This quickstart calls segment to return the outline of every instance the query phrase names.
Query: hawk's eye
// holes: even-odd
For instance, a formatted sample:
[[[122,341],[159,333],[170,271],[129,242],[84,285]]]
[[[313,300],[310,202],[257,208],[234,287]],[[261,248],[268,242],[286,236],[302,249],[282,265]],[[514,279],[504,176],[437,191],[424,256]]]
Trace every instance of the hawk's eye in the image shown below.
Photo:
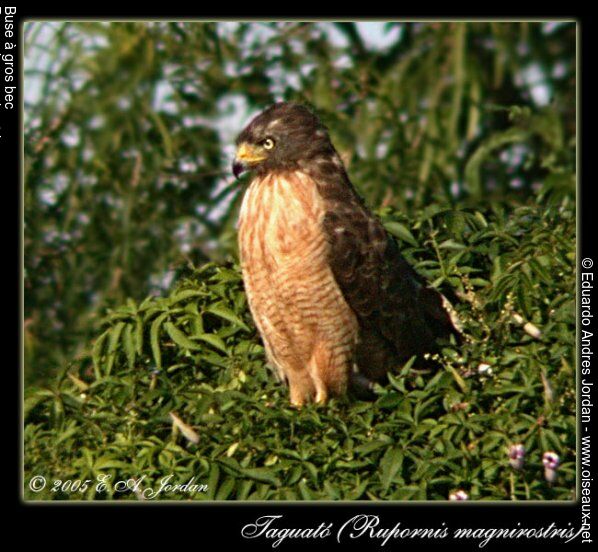
[[[261,143],[264,148],[268,150],[273,149],[273,148],[275,144],[274,140],[271,138],[267,138]]]

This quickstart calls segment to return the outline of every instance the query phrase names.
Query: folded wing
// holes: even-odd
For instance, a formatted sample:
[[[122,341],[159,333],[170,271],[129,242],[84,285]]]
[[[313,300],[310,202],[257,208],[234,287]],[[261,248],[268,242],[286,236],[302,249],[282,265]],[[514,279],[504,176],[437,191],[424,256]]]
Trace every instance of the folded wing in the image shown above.
[[[402,257],[395,239],[387,233],[380,221],[371,214],[356,193],[349,200],[345,197],[338,201],[328,201],[323,224],[330,245],[329,260],[333,273],[346,300],[358,317],[360,328],[360,337],[356,361],[361,373],[374,380],[379,380],[389,370],[399,366],[413,356],[438,351],[438,339],[447,338],[452,334],[459,337],[460,333],[455,320],[447,307],[447,301],[439,292],[429,286]]]

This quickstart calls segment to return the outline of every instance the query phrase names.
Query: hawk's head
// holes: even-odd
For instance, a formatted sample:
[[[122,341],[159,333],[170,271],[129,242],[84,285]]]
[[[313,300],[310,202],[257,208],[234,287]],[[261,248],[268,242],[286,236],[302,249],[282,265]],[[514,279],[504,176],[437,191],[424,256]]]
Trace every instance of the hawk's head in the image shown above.
[[[299,169],[315,157],[329,157],[335,153],[326,128],[314,114],[305,106],[289,102],[281,102],[271,106],[254,118],[237,138],[237,151],[233,166],[233,173],[237,177],[246,170],[255,170],[261,173]]]

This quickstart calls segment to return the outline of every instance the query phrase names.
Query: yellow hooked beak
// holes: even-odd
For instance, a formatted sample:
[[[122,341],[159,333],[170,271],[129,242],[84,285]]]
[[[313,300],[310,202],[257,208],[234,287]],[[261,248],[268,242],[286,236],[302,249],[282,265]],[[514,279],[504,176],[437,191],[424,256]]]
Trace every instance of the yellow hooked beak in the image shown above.
[[[260,149],[259,147],[243,142],[238,147],[232,167],[234,176],[238,178],[240,174],[255,164],[267,158]]]

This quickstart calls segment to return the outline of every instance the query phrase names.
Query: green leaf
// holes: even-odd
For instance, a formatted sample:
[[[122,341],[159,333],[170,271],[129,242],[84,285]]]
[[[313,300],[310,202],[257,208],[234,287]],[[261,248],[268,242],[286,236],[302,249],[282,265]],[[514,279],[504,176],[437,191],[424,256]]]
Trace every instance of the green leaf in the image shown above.
[[[176,344],[185,349],[194,350],[200,350],[203,348],[198,344],[190,339],[185,333],[180,330],[171,322],[167,321],[164,325],[167,332],[171,338]]]
[[[468,386],[464,379],[462,377],[457,371],[455,368],[449,365],[450,366],[446,366],[446,368],[453,377],[455,381],[464,393],[468,392]]]
[[[101,369],[101,361],[104,345],[107,338],[112,328],[108,328],[95,340],[92,351],[92,358],[95,376],[96,379],[100,379],[102,370]]]
[[[172,305],[176,304],[182,301],[185,301],[192,298],[201,297],[205,297],[210,296],[208,292],[202,290],[190,289],[186,289],[176,293],[169,298],[169,304]]]
[[[225,306],[221,303],[217,303],[210,306],[205,309],[205,313],[206,312],[213,314],[230,322],[247,331],[250,331],[250,328],[231,310]]]
[[[105,375],[110,375],[114,363],[121,334],[125,326],[125,322],[122,321],[117,323],[115,327],[110,330],[109,337],[109,341],[107,353],[106,371]]]
[[[414,237],[409,229],[404,225],[398,222],[394,221],[389,222],[384,222],[385,228],[392,234],[397,237],[401,240],[406,242],[416,247],[420,245]]]
[[[227,354],[230,354],[223,340],[218,336],[214,334],[205,333],[203,334],[197,334],[192,337],[204,341],[209,344]]]
[[[136,353],[133,332],[133,324],[126,324],[124,331],[123,342],[127,359],[128,366],[130,370],[134,370]]]
[[[135,336],[134,334],[135,342],[135,350],[137,355],[141,356],[143,349],[143,332],[144,332],[142,319],[139,317],[137,317],[135,323]]]
[[[403,462],[403,453],[400,447],[394,447],[387,450],[380,462],[380,470],[381,468],[380,479],[383,492],[387,492],[393,480],[401,469]]]
[[[153,322],[150,329],[150,339],[153,356],[156,367],[159,371],[162,367],[162,362],[161,351],[159,341],[159,336],[160,330],[164,321],[170,315],[167,311],[156,318]]]

